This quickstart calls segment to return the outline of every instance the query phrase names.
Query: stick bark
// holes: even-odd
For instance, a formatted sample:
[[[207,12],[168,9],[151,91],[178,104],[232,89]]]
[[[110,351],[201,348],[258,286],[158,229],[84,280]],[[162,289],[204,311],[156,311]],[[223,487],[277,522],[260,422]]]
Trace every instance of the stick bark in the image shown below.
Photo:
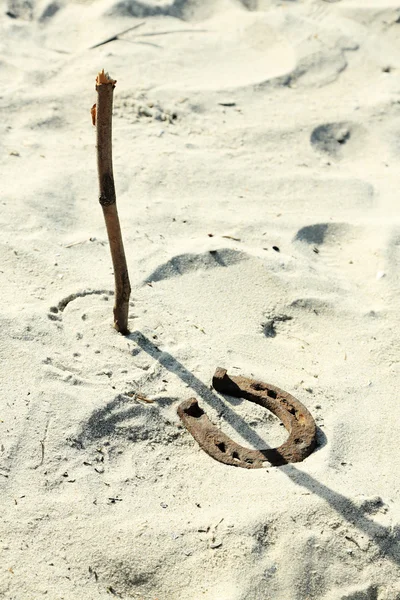
[[[96,78],[97,104],[93,106],[91,111],[93,124],[96,124],[97,142],[97,156],[99,187],[99,201],[103,211],[109,242],[114,271],[115,285],[114,324],[115,329],[123,334],[128,333],[128,323],[129,301],[131,290],[119,219],[117,210],[112,161],[112,118],[113,92],[116,82],[105,73],[103,69]]]

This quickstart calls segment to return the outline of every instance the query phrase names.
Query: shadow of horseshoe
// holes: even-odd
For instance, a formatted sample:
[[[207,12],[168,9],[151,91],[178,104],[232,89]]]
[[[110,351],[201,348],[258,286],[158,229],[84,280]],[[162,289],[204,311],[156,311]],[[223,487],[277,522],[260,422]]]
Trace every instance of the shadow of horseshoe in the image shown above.
[[[317,444],[317,430],[315,422],[312,416],[305,406],[288,393],[275,386],[240,376],[234,376],[230,377],[225,369],[217,368],[213,378],[213,386],[216,391],[232,396],[239,397],[255,403],[269,410],[280,419],[289,433],[288,439],[280,447],[261,450],[255,450],[244,447],[235,442],[213,424],[194,398],[185,401],[180,404],[177,411],[180,418],[187,429],[205,452],[214,459],[224,464],[246,468],[261,468],[271,466],[279,466],[290,463],[301,462],[312,453]]]

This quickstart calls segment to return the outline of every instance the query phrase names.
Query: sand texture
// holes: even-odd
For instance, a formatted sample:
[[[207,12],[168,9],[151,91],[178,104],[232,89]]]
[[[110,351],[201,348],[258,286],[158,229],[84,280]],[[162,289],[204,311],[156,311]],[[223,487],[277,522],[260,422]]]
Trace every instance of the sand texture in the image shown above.
[[[0,19],[1,306],[0,351],[2,366],[0,413],[0,599],[13,600],[400,600],[399,322],[400,318],[400,1],[388,0],[37,0],[4,1]],[[302,463],[250,470],[219,464],[202,451],[176,415],[179,403],[193,396],[221,430],[245,447],[259,449],[281,445],[288,435],[276,417],[246,401],[221,395],[210,388],[215,368],[278,385],[308,407],[318,426],[318,449]],[[113,131],[114,172],[118,205],[132,287],[128,336],[119,335],[112,327],[113,273],[104,221],[98,198],[95,134],[89,110],[96,100],[95,77],[103,67],[115,79]],[[114,41],[100,43],[134,26]]]

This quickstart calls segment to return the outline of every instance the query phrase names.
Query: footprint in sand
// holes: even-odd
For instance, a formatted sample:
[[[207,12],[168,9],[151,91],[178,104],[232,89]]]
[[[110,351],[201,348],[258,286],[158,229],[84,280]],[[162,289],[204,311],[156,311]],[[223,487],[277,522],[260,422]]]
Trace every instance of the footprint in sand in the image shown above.
[[[183,20],[188,20],[195,15],[193,15],[193,3],[188,0],[174,0],[169,3],[157,4],[150,3],[145,0],[123,0],[118,2],[110,9],[109,14],[114,15],[128,16],[138,18],[144,18],[165,16],[172,17]]]
[[[342,222],[322,222],[305,226],[299,229],[295,235],[293,241],[302,254],[315,257],[316,261],[312,261],[316,268],[321,268],[324,276],[333,278],[336,283],[340,283],[342,289],[352,290],[354,294],[363,289],[365,294],[364,301],[368,295],[374,297],[377,293],[375,283],[378,270],[382,260],[380,256],[382,252],[382,240],[373,228]]]
[[[27,21],[31,21],[34,16],[34,12],[35,4],[34,0],[7,0],[7,10],[6,15],[14,19],[21,19]]]
[[[363,143],[363,131],[362,127],[354,123],[348,122],[331,123],[323,124],[315,128],[311,133],[310,142],[314,149],[327,155],[332,158],[339,159],[345,156],[351,157],[353,153],[360,149]]]
[[[295,240],[304,242],[310,245],[321,245],[329,241],[333,242],[336,238],[344,236],[350,232],[351,226],[345,223],[319,223],[303,227],[296,232]]]
[[[246,253],[228,248],[221,248],[223,249],[213,250],[200,254],[195,254],[187,253],[175,256],[165,263],[156,268],[146,279],[144,283],[150,283],[160,281],[192,272],[200,270],[204,270],[225,267],[236,264],[250,258]]]
[[[127,444],[131,442],[150,441],[160,443],[169,443],[180,435],[176,427],[162,417],[159,405],[146,402],[141,403],[128,395],[118,395],[104,406],[93,411],[83,424],[77,438],[84,445],[95,443],[116,438],[125,440]],[[175,398],[170,401],[176,402]]]

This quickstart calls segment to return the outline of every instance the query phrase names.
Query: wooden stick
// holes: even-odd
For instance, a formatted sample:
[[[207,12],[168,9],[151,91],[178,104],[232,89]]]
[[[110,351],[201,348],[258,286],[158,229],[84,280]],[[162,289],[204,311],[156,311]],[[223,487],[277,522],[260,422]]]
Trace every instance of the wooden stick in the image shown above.
[[[99,186],[99,201],[102,207],[109,241],[114,271],[115,285],[114,326],[122,334],[128,333],[128,322],[129,300],[131,290],[128,271],[117,210],[112,161],[112,115],[113,93],[116,82],[103,69],[96,77],[97,104],[93,106],[91,111],[93,124],[96,124],[97,138],[97,155]]]

